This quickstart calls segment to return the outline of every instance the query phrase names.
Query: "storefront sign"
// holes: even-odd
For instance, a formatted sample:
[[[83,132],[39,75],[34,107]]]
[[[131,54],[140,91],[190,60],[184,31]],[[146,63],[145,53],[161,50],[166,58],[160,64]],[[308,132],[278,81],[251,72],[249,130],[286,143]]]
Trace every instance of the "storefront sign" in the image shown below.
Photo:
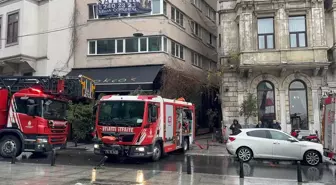
[[[138,13],[136,14],[148,13],[152,11],[151,6],[152,0],[98,0],[98,15],[101,16],[113,16],[124,13]]]
[[[129,78],[131,79],[123,78],[115,78],[117,79],[110,78],[106,78],[102,80],[94,80],[96,84],[101,84],[116,83],[132,83],[136,82],[136,78]]]

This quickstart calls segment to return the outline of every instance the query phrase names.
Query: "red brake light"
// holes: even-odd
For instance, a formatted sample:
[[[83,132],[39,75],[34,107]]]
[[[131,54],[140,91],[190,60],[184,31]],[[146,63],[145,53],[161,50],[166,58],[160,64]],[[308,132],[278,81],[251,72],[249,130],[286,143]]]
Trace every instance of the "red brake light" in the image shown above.
[[[229,139],[231,142],[235,140],[237,138],[231,137],[229,137]]]

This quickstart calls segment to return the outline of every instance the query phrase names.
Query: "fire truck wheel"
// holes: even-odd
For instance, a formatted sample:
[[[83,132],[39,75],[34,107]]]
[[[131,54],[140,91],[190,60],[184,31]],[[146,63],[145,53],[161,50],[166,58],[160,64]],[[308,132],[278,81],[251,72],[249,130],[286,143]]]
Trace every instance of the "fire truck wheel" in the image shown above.
[[[15,157],[16,155],[16,157],[20,155],[21,153],[21,144],[19,140],[17,137],[9,135],[10,136],[5,136],[1,139],[0,144],[0,155],[5,158],[11,158],[14,151],[15,149],[16,151]]]
[[[162,150],[160,144],[157,142],[154,146],[153,150],[153,154],[152,159],[153,161],[157,161],[161,158],[162,152]]]

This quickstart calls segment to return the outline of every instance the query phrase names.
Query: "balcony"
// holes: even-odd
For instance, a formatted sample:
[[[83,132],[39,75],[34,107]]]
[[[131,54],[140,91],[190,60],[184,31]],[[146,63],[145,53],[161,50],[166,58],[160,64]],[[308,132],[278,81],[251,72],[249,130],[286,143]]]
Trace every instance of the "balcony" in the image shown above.
[[[280,50],[265,50],[246,52],[240,52],[239,57],[238,68],[242,75],[247,74],[248,77],[253,71],[268,70],[278,70],[280,77],[286,70],[312,70],[312,74],[315,76],[324,76],[326,73],[330,64],[328,60],[327,53],[327,48],[320,47],[322,48],[307,48]]]

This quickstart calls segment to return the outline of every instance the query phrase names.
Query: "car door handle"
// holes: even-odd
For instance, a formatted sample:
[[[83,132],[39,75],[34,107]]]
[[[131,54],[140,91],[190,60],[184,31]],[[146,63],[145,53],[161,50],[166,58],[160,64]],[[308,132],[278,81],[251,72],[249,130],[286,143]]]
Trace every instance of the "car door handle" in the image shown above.
[[[272,144],[281,144],[276,142],[275,142]]]

